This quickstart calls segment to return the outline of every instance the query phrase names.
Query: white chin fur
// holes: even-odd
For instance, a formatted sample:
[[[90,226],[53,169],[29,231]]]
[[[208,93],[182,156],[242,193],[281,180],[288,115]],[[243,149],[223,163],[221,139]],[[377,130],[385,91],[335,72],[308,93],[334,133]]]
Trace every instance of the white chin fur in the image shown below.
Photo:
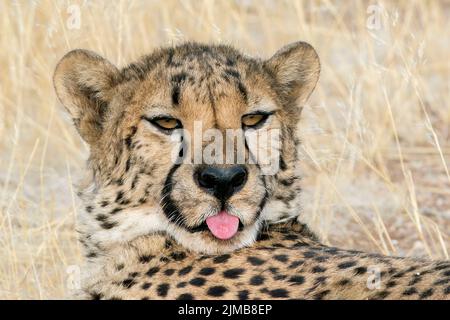
[[[235,237],[230,240],[223,241],[222,245],[216,241],[214,242],[207,241],[203,237],[196,233],[191,233],[177,226],[171,225],[168,228],[168,233],[179,243],[188,249],[195,252],[207,254],[212,254],[225,253],[251,245],[256,239],[260,226],[260,219],[252,225],[239,232]]]

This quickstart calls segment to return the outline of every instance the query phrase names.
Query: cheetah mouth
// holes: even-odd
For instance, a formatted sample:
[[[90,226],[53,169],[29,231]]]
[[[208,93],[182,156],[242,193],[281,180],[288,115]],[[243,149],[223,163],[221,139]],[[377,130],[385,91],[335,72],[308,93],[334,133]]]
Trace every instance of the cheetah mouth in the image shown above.
[[[205,222],[206,222],[208,228],[213,235],[217,238],[221,240],[227,240],[233,237],[238,231],[240,220],[239,218],[233,215],[229,214],[227,210],[222,210],[217,214],[213,216],[208,217]]]
[[[236,234],[244,229],[244,226],[241,220],[237,217],[232,215],[225,211],[222,211],[217,214],[213,216],[207,218],[203,223],[196,227],[192,228],[188,228],[190,232],[194,233],[201,232],[209,232],[216,239],[225,241],[230,239],[236,236]]]

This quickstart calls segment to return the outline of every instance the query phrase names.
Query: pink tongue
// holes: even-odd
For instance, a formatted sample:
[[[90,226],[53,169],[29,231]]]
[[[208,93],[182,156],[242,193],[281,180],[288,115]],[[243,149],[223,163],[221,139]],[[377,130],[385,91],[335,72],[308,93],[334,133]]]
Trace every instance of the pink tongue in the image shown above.
[[[207,218],[206,221],[208,227],[214,236],[222,240],[227,240],[234,236],[237,232],[239,223],[239,219],[235,216],[229,214],[225,211],[222,211],[215,215]]]

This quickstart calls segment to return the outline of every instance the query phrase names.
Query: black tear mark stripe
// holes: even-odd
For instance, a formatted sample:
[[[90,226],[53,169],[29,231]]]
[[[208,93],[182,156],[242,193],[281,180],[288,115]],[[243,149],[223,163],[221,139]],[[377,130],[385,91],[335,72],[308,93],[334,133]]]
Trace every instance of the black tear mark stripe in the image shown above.
[[[173,176],[178,168],[180,167],[180,164],[175,164],[170,170],[166,178],[163,188],[161,196],[163,200],[162,207],[164,213],[168,219],[170,221],[178,226],[183,228],[192,233],[202,231],[207,229],[202,225],[198,227],[193,228],[186,225],[183,217],[178,207],[175,203],[171,196],[173,188],[173,184],[172,182]]]

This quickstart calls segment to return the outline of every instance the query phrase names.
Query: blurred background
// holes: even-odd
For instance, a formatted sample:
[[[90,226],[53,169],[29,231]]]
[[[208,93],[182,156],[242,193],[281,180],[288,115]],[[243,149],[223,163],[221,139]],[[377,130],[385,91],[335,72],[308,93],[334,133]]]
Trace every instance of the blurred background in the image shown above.
[[[51,80],[55,64],[69,50],[79,48],[92,49],[121,67],[158,47],[190,40],[232,44],[249,54],[265,58],[287,43],[302,40],[312,43],[321,58],[322,71],[319,83],[304,111],[300,127],[303,143],[301,154],[304,176],[304,197],[301,219],[309,223],[327,244],[387,254],[449,259],[450,245],[450,47],[450,1],[370,1],[224,0],[98,1],[0,1],[0,235],[0,299],[50,299],[67,297],[71,289],[70,278],[82,261],[75,228],[79,206],[74,190],[87,158],[87,148],[78,136],[55,96]]]

